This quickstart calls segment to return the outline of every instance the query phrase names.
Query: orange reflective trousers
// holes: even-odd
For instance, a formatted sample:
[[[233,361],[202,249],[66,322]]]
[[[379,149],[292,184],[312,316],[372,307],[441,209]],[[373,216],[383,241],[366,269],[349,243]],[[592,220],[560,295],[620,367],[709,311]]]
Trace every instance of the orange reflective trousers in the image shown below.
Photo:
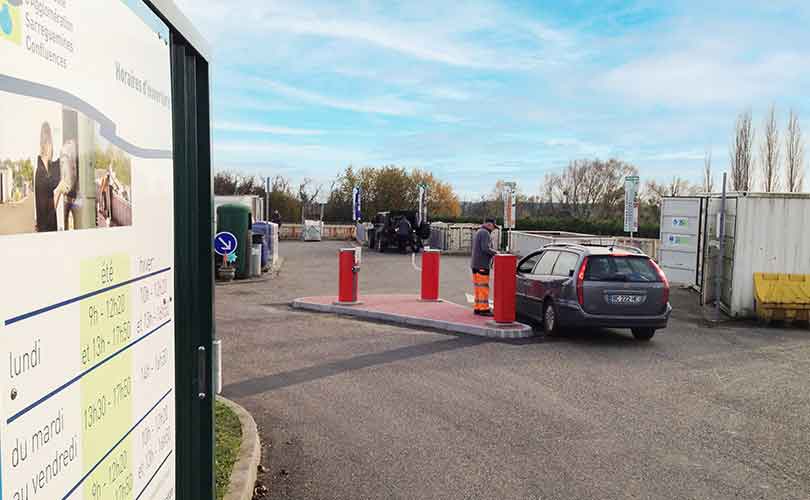
[[[474,306],[475,311],[490,311],[489,300],[489,269],[474,269],[473,272],[474,295],[475,299]]]

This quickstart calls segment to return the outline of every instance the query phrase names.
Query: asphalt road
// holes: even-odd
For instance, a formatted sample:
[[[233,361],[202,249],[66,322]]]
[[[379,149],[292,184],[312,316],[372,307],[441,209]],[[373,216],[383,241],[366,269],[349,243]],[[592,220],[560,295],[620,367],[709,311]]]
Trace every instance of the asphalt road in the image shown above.
[[[495,341],[409,329],[291,310],[286,304],[295,297],[336,293],[338,243],[282,243],[280,252],[287,259],[280,276],[270,281],[217,287],[217,330],[224,343],[224,394],[253,412],[265,443],[264,462],[271,470],[262,479],[270,488],[270,499],[723,499],[807,499],[810,491],[810,331],[735,324],[710,329],[701,325],[695,297],[684,291],[673,292],[674,316],[667,330],[659,332],[650,343],[639,343],[623,331],[571,332],[557,340]],[[360,291],[388,292],[417,291],[418,275],[411,267],[410,256],[364,254]],[[466,258],[442,259],[442,297],[462,301],[470,288]]]
[[[7,234],[12,234],[31,233],[35,231],[35,219],[34,196],[29,196],[20,203],[8,203],[0,204],[0,235]]]

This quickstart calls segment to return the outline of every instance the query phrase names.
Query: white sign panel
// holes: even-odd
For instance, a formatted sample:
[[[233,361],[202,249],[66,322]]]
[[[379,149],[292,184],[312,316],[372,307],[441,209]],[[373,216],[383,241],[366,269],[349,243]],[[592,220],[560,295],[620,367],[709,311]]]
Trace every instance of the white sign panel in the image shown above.
[[[362,220],[361,203],[361,188],[355,186],[352,191],[353,216],[353,220],[356,222]]]
[[[168,30],[140,0],[0,0],[0,164],[10,165],[3,174],[11,177],[9,192],[0,205],[0,242],[4,261],[0,313],[0,359],[9,362],[0,373],[0,481],[3,499],[175,499],[174,303],[173,175],[170,50]]]
[[[420,184],[418,190],[418,204],[417,219],[416,221],[417,225],[421,225],[423,221],[427,220],[427,186],[423,184]]]
[[[507,229],[514,229],[516,224],[516,191],[512,188],[508,187],[504,192],[504,227]]]
[[[638,211],[639,207],[638,204],[639,176],[627,176],[625,179],[625,194],[624,217],[624,231],[633,233],[638,232],[638,222],[639,216]]]

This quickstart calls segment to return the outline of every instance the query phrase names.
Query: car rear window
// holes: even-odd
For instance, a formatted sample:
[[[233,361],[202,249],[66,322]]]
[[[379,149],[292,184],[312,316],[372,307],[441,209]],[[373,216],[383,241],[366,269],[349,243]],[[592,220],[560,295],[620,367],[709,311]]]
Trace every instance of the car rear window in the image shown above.
[[[649,258],[645,256],[632,256],[601,255],[589,257],[584,279],[588,281],[644,282],[660,282],[661,280],[655,268]]]
[[[554,266],[552,273],[554,276],[563,277],[567,277],[571,271],[575,271],[576,264],[579,259],[579,255],[568,252],[561,252]]]
[[[538,275],[551,275],[552,270],[558,256],[560,252],[552,251],[547,251],[543,253],[543,254],[539,262],[535,268],[533,274]]]

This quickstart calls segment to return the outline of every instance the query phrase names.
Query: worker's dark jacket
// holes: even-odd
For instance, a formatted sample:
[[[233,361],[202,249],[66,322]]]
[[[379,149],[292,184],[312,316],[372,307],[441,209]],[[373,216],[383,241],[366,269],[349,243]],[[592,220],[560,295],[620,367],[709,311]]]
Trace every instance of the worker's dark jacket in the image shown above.
[[[401,237],[410,236],[412,229],[410,222],[404,217],[399,223],[397,229],[397,235]]]
[[[43,162],[42,158],[38,157],[36,173],[34,180],[36,230],[39,232],[57,231],[57,220],[54,202],[54,191],[60,181],[60,170],[58,161]]]
[[[471,266],[473,270],[478,270],[483,269],[490,270],[492,259],[496,252],[492,246],[492,242],[489,230],[482,226],[475,234],[472,246],[472,253]]]

